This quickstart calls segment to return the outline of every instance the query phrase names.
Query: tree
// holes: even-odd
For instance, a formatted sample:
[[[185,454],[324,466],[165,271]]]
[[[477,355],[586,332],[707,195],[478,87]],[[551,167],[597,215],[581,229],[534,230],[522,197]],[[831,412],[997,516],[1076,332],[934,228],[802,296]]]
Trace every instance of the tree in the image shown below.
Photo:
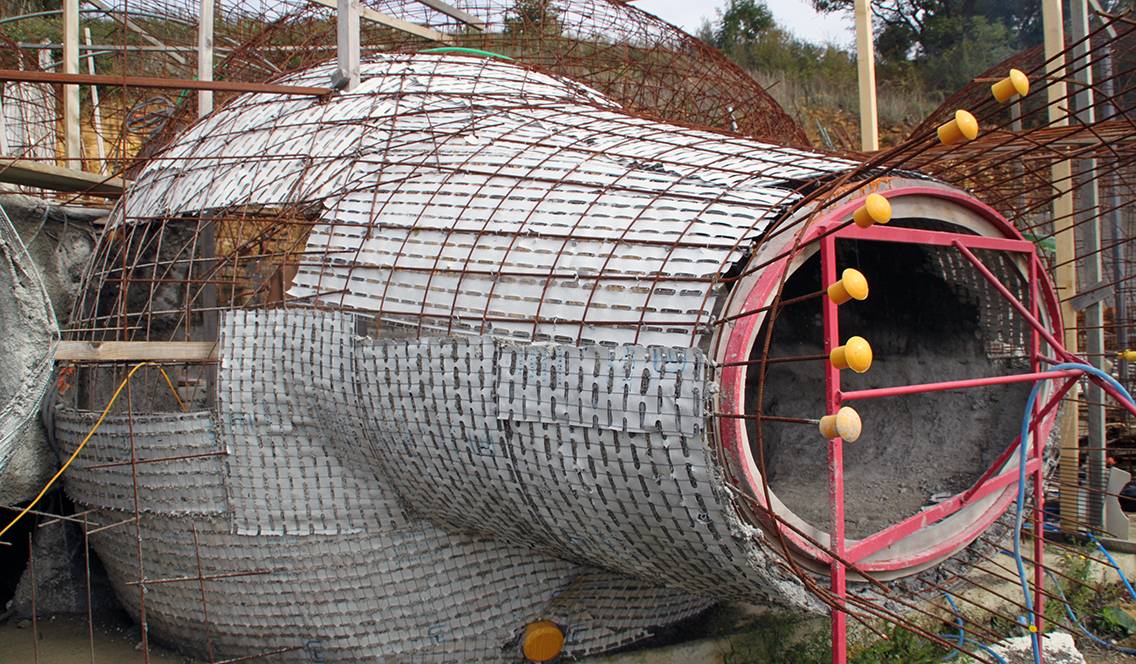
[[[725,11],[718,10],[718,25],[712,31],[711,43],[720,49],[728,51],[740,46],[754,42],[763,34],[776,26],[772,14],[762,0],[731,0]]]
[[[563,29],[559,9],[552,0],[516,0],[515,4],[506,14],[504,21],[504,32],[508,35],[534,37],[542,37],[559,36]]]
[[[0,16],[7,17],[12,17],[25,14],[49,10],[56,10],[60,7],[59,2],[52,0],[0,0]]]
[[[771,13],[762,0],[732,0],[725,10],[718,10],[716,22],[704,21],[697,34],[700,39],[719,48],[738,65],[752,72],[760,72],[789,78],[795,81],[809,81],[824,85],[833,84],[855,76],[854,62],[846,51],[832,44],[818,45],[801,40],[777,25]]]
[[[951,92],[971,80],[974,75],[1014,53],[1040,43],[1041,37],[1040,3],[1035,0],[874,0],[872,4],[877,55],[881,69],[916,74],[929,87]],[[811,0],[815,9],[822,12],[853,12],[854,0]]]

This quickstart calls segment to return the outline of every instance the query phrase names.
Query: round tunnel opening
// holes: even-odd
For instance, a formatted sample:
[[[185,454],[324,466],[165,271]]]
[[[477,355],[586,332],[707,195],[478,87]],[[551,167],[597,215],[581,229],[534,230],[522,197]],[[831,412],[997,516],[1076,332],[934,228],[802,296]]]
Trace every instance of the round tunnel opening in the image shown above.
[[[1029,332],[1023,320],[953,247],[842,239],[836,243],[838,271],[851,266],[866,274],[870,284],[869,298],[839,307],[840,341],[856,334],[868,340],[876,357],[867,373],[841,372],[841,386],[844,391],[1020,373],[1029,370]],[[862,438],[844,446],[846,535],[859,539],[881,530],[973,485],[1014,438],[1029,389],[1025,383],[850,402],[864,420]],[[748,422],[749,443],[755,459],[763,454],[765,474],[771,491],[789,512],[820,531],[829,531],[827,442],[814,426],[763,420],[760,441],[755,423]],[[787,418],[817,418],[824,413],[824,360],[800,359],[753,366],[746,383],[747,412]],[[824,331],[819,298],[783,307],[773,321],[768,358],[799,358],[822,355]],[[1020,300],[1026,301],[1028,285],[1011,258],[999,251],[978,251],[979,257]],[[814,253],[788,276],[782,297],[787,299],[818,291],[822,287],[819,254]],[[949,230],[934,220],[897,220],[899,225]],[[750,361],[762,360],[764,327],[751,352]]]

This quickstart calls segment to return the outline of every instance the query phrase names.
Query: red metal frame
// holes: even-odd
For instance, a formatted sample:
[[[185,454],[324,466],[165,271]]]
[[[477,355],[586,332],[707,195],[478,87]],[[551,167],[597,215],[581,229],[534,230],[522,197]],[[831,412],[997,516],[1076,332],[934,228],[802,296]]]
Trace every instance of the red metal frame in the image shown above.
[[[815,241],[819,244],[823,285],[837,281],[836,242],[842,240],[880,241],[956,247],[1031,326],[1031,373],[1025,374],[841,392],[839,371],[825,362],[825,407],[832,414],[846,401],[1041,380],[1065,380],[1043,403],[1035,404],[1031,452],[1026,471],[1034,476],[1034,533],[1043,533],[1043,500],[1044,444],[1053,426],[1052,412],[1081,375],[1076,371],[1040,372],[1042,338],[1061,359],[1072,358],[1039,319],[1043,296],[1048,317],[1060,329],[1060,316],[1054,291],[1044,271],[1039,269],[1034,244],[1024,240],[996,211],[961,193],[934,187],[904,187],[879,193],[891,198],[908,195],[927,195],[949,200],[979,213],[1007,237],[993,237],[880,226],[863,229],[846,223],[863,199],[852,200],[832,210],[802,238],[802,245]],[[1008,508],[1016,495],[1017,467],[1005,469],[1020,441],[1017,437],[972,487],[933,507],[863,539],[850,541],[845,536],[843,441],[835,438],[828,446],[831,555],[777,521],[773,524],[800,552],[831,567],[831,589],[840,606],[846,596],[847,563],[864,572],[897,570],[940,559],[971,542]],[[739,317],[727,342],[722,379],[722,411],[743,414],[746,361],[763,316]],[[886,557],[879,555],[891,546],[981,500],[998,495],[983,514],[952,535],[916,553]],[[1004,251],[1026,255],[1030,288],[1030,309],[1026,309],[974,255],[971,249]],[[757,499],[766,509],[745,431],[744,419],[722,418],[718,420],[724,448],[735,455],[736,465]],[[786,258],[765,272],[745,299],[741,311],[754,311],[768,303],[790,261]],[[838,306],[823,297],[824,353],[840,345]],[[833,663],[846,662],[846,612],[835,609],[832,613]],[[1035,589],[1035,623],[1041,630],[1042,594]],[[1034,537],[1034,559],[1042,559],[1043,537]],[[1042,588],[1041,567],[1035,569],[1035,588]]]
[[[1039,337],[1045,336],[1059,356],[1071,357],[1037,318],[1037,258],[1034,245],[1026,241],[900,228],[861,228],[851,225],[820,239],[823,284],[835,283],[837,272],[835,245],[840,238],[956,247],[1031,324],[1031,374],[958,380],[842,393],[839,384],[839,371],[826,362],[826,409],[833,414],[845,401],[1044,380],[1067,378],[1062,396],[1081,374],[1075,371],[1039,372],[1038,357],[1041,351]],[[1008,490],[1019,480],[1018,468],[1011,468],[991,477],[1000,465],[992,465],[974,486],[946,501],[859,541],[849,548],[845,538],[844,519],[843,441],[838,438],[830,441],[829,464],[831,513],[833,522],[831,546],[836,557],[854,563],[887,548],[924,527],[953,515],[967,505],[1002,490],[1005,503],[1017,493]],[[1030,308],[1028,312],[970,250],[972,248],[1013,252],[1027,254],[1030,284]],[[1043,532],[1044,439],[1039,437],[1039,413],[1035,402],[1032,423],[1031,450],[1026,472],[1033,477],[1035,507],[1032,522],[1035,535]],[[846,613],[834,609],[831,614],[833,663],[844,664],[847,660],[847,634]],[[840,343],[838,305],[824,297],[823,314],[826,354]],[[1034,626],[1042,634],[1043,589],[1042,566],[1036,565],[1034,581]],[[831,588],[839,603],[847,595],[844,564],[833,558],[831,565]],[[1034,560],[1043,560],[1044,536],[1034,536]],[[1045,405],[1047,414],[1060,399],[1051,397]],[[1012,453],[1022,442],[1019,435],[1007,451]],[[921,557],[907,557],[902,564],[913,565]],[[1001,513],[1006,506],[1000,504],[995,514]]]
[[[949,200],[978,212],[1007,236],[1003,238],[877,226],[864,230],[850,224],[826,236],[826,230],[846,221],[862,201],[854,200],[835,208],[802,239],[803,243],[818,241],[822,257],[822,273],[827,284],[835,280],[835,243],[839,238],[954,246],[955,241],[978,248],[1033,254],[1033,245],[1023,239],[992,209],[962,194],[941,188],[919,186],[880,192],[890,198],[909,195],[928,195]],[[857,563],[857,569],[867,572],[891,571],[942,557],[971,541],[1002,512],[1013,498],[1013,493],[1007,489],[983,519],[961,532],[930,547],[919,555],[867,560],[873,549],[878,552],[922,527],[936,522],[991,493],[980,484],[946,502],[948,506],[914,516],[906,523],[897,524],[871,537],[873,544],[858,549],[860,542],[844,543],[847,553],[857,554],[845,560]],[[747,360],[762,317],[748,316],[737,320],[729,337],[723,364],[729,365],[722,370],[722,412],[744,414],[744,390]],[[719,425],[723,447],[734,456],[736,469],[751,488],[758,502],[764,505],[764,496],[746,435],[744,418],[720,418]],[[837,372],[829,367],[826,374],[826,384],[834,394],[825,396],[830,412],[843,401],[863,397],[890,396],[889,389],[898,394],[932,389],[956,389],[978,386],[993,381],[1028,380],[1024,377],[1003,377],[917,386],[904,386],[876,391],[840,393]],[[755,310],[767,305],[780,279],[780,272],[789,266],[786,258],[762,274],[742,305],[741,311]],[[830,566],[833,560],[826,552],[782,524],[777,523],[786,539],[803,554]],[[826,351],[838,343],[839,331],[835,324],[835,307],[825,298]],[[1051,287],[1041,291],[1049,296],[1044,303],[1051,320],[1060,320],[1057,303]],[[1047,435],[1053,421],[1050,417],[1042,422],[1041,435]],[[842,444],[829,452],[830,458],[842,456]],[[983,484],[992,480],[989,473],[980,480]],[[1037,271],[1038,280],[1045,280],[1044,271]],[[830,479],[842,484],[843,476]]]

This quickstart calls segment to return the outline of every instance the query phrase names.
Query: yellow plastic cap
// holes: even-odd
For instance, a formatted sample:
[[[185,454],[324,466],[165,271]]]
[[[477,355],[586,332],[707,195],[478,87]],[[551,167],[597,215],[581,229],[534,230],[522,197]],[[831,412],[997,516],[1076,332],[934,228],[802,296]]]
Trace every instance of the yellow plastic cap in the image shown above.
[[[972,140],[977,137],[979,128],[977,121],[973,115],[966,110],[956,110],[954,118],[950,121],[940,126],[937,131],[940,142],[945,145],[950,145]]]
[[[850,368],[857,373],[865,373],[870,369],[873,358],[873,354],[870,344],[863,338],[859,336],[851,336],[845,344],[832,350],[829,357],[832,364],[838,369],[846,369]]]
[[[867,281],[863,274],[854,268],[847,268],[842,273],[841,279],[828,286],[827,295],[835,304],[840,305],[854,299],[862,301],[867,298],[869,290]]]
[[[1009,75],[991,86],[992,94],[997,101],[1003,103],[1008,101],[1016,95],[1023,97],[1027,95],[1029,91],[1030,83],[1028,77],[1021,71],[1017,69],[1010,69]]]
[[[856,210],[853,215],[853,222],[861,228],[868,228],[876,223],[885,224],[890,221],[892,213],[890,202],[880,194],[872,193],[867,196],[863,205]]]
[[[836,414],[823,416],[820,420],[819,426],[821,434],[828,439],[840,438],[847,442],[854,442],[861,436],[862,424],[859,414],[853,409],[849,407],[841,407]]]
[[[564,635],[560,628],[552,621],[542,620],[526,625],[522,641],[523,654],[528,661],[535,662],[546,662],[554,659],[560,655],[564,644]]]
[[[1123,360],[1130,362],[1136,361],[1136,350],[1126,350],[1118,353],[1118,357]]]

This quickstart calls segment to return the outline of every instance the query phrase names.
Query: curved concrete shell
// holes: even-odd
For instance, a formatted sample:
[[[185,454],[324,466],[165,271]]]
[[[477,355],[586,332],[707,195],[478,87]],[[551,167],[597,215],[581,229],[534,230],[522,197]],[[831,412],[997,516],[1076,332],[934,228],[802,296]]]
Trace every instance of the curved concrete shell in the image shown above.
[[[805,354],[821,349],[817,307],[768,315],[776,293],[805,295],[823,285],[812,236],[849,219],[866,192],[856,186],[814,204],[805,197],[858,164],[635,116],[578,83],[495,59],[420,54],[372,56],[357,89],[319,100],[245,95],[199,123],[147,166],[114,214],[71,322],[76,339],[216,341],[215,363],[186,363],[176,373],[190,412],[179,413],[162,380],[147,380],[98,432],[66,483],[71,496],[108,524],[143,517],[92,537],[128,607],[141,614],[140,576],[148,623],[156,635],[192,652],[244,656],[273,650],[290,659],[487,661],[520,659],[518,640],[527,622],[546,618],[563,627],[570,656],[627,644],[724,598],[818,610],[810,583],[825,583],[823,465],[826,444],[813,427],[761,422],[754,413],[819,418],[821,378],[766,362],[762,329],[782,348]],[[942,245],[875,246],[871,229],[834,255],[873,277],[873,296],[848,322],[881,340],[879,379],[917,382],[928,364],[943,376],[1005,373],[1023,363],[1026,333],[993,291]],[[850,452],[849,505],[864,538],[917,513],[939,493],[958,493],[980,478],[1012,438],[1022,390],[1005,386],[951,403],[972,410],[983,429],[943,423],[912,436],[934,402],[868,409],[862,452]],[[863,561],[883,579],[910,589],[968,563],[973,550],[997,538],[1008,489],[988,492],[951,515],[897,539]],[[948,187],[913,176],[872,184],[891,198],[896,227],[1012,239],[1016,234],[991,210]],[[82,439],[120,369],[85,369],[76,400],[57,409],[57,436],[68,451]],[[1013,257],[989,256],[989,264],[1010,283],[1024,275]],[[323,84],[334,70],[328,65],[287,79],[294,84]],[[207,585],[154,581],[196,575],[211,579]],[[916,283],[928,303],[907,305]],[[874,592],[853,574],[853,593]]]

